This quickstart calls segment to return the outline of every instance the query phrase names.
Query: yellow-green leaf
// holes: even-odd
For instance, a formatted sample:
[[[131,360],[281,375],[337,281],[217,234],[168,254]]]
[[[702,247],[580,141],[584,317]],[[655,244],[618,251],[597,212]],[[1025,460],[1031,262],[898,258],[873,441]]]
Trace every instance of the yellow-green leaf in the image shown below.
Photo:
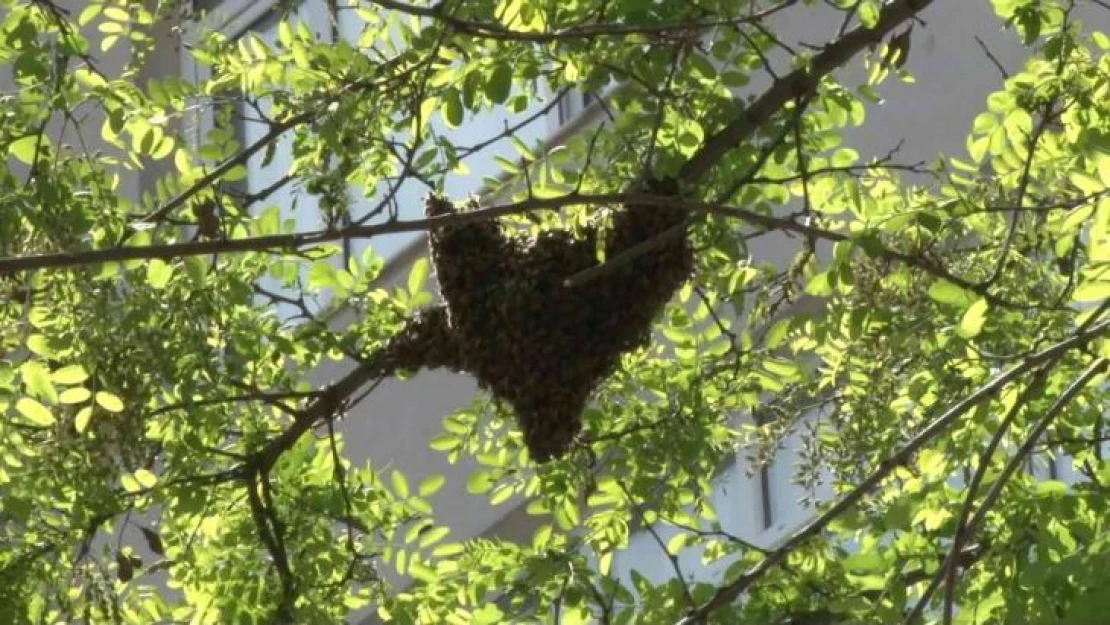
[[[50,379],[50,372],[42,362],[30,360],[20,366],[21,376],[26,389],[30,393],[50,403],[57,402],[57,393]]]
[[[469,476],[467,483],[467,489],[470,494],[481,494],[489,491],[496,482],[496,478],[486,471],[478,470]]]
[[[979,335],[985,322],[989,305],[985,298],[979,298],[976,302],[971,305],[965,312],[958,327],[957,332],[961,337],[968,338],[972,338]]]
[[[28,349],[34,353],[45,358],[53,357],[53,352],[50,348],[48,340],[44,334],[33,334],[28,337],[26,343]]]
[[[88,374],[81,365],[71,365],[60,368],[49,375],[53,381],[60,384],[78,384],[83,382],[89,378]]]
[[[422,480],[418,488],[418,492],[421,497],[426,497],[431,495],[438,491],[446,482],[446,478],[441,474],[434,474]]]
[[[157,475],[146,469],[139,469],[134,472],[135,479],[143,488],[152,488],[157,482]]]
[[[413,265],[408,278],[407,285],[409,293],[414,295],[421,291],[429,272],[429,264],[426,258],[419,258]]]
[[[685,547],[687,540],[687,534],[680,532],[672,537],[667,541],[666,548],[667,552],[672,555],[676,555]]]
[[[31,135],[17,139],[9,144],[8,149],[8,154],[25,164],[30,164],[34,161],[36,149],[39,144],[37,135]]]
[[[72,387],[60,393],[59,398],[60,403],[65,404],[76,404],[81,403],[89,399],[92,393],[85,387]]]
[[[47,427],[55,423],[56,419],[49,409],[36,400],[30,397],[22,397],[16,404],[17,411],[33,424],[38,426]]]
[[[407,480],[401,471],[393,470],[390,477],[393,488],[398,497],[403,499],[409,496],[410,492]]]
[[[82,433],[86,431],[93,412],[92,407],[87,405],[79,410],[75,418],[75,427],[78,433]]]
[[[971,304],[976,299],[974,295],[961,287],[941,278],[933,283],[928,292],[929,296],[936,302],[963,308]]]
[[[146,277],[148,282],[153,289],[160,289],[164,288],[171,278],[173,273],[173,266],[160,259],[152,259],[147,265]]]
[[[441,526],[430,529],[419,538],[419,544],[420,548],[426,548],[435,543],[441,540],[450,533],[450,528]]]
[[[108,392],[101,391],[96,393],[95,398],[96,403],[102,408],[110,412],[118,412],[122,411],[124,407],[122,402],[118,396]]]
[[[1080,285],[1073,294],[1072,300],[1080,303],[1100,301],[1110,297],[1110,281],[1092,281]]]

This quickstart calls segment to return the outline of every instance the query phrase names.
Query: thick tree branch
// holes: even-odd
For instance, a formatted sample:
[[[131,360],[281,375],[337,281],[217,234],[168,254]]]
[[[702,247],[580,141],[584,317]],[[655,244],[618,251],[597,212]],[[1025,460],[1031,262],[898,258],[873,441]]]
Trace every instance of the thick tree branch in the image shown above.
[[[755,133],[792,100],[813,94],[822,78],[844,65],[864,49],[877,43],[901,24],[910,19],[933,2],[933,0],[895,0],[884,8],[874,28],[859,27],[828,45],[804,67],[796,70],[774,83],[770,88],[744,109],[740,116],[705,141],[703,145],[681,169],[677,179],[684,183],[693,183],[699,180],[733,149],[750,140]]]
[[[376,379],[388,377],[405,370],[415,371],[424,368],[457,368],[458,357],[448,328],[446,308],[441,306],[427,309],[407,321],[405,327],[382,347],[342,378],[321,392],[318,398],[301,411],[291,426],[250,457],[238,471],[248,475],[255,471],[268,471],[282,454],[288,449],[305,433],[321,422],[332,419],[344,410],[348,401],[360,388]]]
[[[689,33],[695,33],[723,26],[734,26],[759,22],[797,3],[797,0],[786,0],[757,12],[733,18],[653,25],[608,24],[604,23],[582,24],[546,32],[523,31],[507,28],[499,23],[470,20],[453,15],[445,10],[445,3],[441,1],[431,6],[420,6],[398,0],[371,0],[372,3],[384,9],[437,20],[463,34],[482,39],[536,43],[548,43],[557,41],[578,40],[602,37],[624,37],[638,35],[688,38]]]
[[[339,240],[367,238],[395,233],[427,231],[438,228],[540,210],[556,210],[568,206],[630,204],[681,207],[691,212],[723,215],[766,230],[787,232],[826,241],[837,242],[852,239],[848,234],[799,223],[788,218],[763,215],[745,208],[678,199],[669,196],[644,193],[570,194],[552,198],[529,198],[521,201],[447,215],[307,232],[236,239],[213,240],[131,247],[114,247],[105,249],[14,257],[0,259],[0,275],[19,271],[76,267],[101,263],[148,259],[170,259],[200,255],[268,251],[273,252],[290,251]],[[872,248],[879,256],[916,268],[982,296],[993,304],[1009,308],[1028,309],[1030,305],[1020,305],[993,295],[988,286],[963,278],[925,257],[876,245]],[[580,285],[609,270],[611,264],[622,264],[665,243],[667,239],[683,234],[685,225],[673,227],[618,254],[603,265],[592,267],[569,278],[571,285]]]

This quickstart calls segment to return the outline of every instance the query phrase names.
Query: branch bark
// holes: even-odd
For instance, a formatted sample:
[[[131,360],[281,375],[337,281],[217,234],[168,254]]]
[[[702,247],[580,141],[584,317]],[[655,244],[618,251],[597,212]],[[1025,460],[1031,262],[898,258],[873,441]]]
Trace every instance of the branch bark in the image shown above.
[[[458,368],[458,354],[447,321],[446,307],[438,306],[427,309],[410,319],[402,330],[345,376],[322,391],[316,399],[299,412],[292,425],[248,458],[234,473],[248,476],[254,473],[268,471],[284,451],[292,447],[301,436],[321,422],[331,420],[348,407],[345,403],[361,388],[374,380],[392,376],[401,371],[413,371],[425,368]]]

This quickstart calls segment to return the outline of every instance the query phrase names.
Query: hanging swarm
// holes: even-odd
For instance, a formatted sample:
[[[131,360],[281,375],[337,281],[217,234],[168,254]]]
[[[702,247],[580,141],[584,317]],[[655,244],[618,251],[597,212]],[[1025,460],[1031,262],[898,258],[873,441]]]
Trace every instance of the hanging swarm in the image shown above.
[[[445,307],[430,309],[413,320],[387,347],[391,359],[409,368],[446,367],[474,374],[481,387],[507,402],[514,410],[532,458],[540,464],[566,453],[581,428],[581,413],[598,383],[615,370],[622,354],[648,344],[653,319],[692,271],[693,257],[686,235],[671,237],[656,248],[579,286],[565,286],[565,279],[596,264],[596,230],[579,239],[564,231],[546,231],[532,237],[505,235],[496,219],[453,224],[430,233],[431,258]],[[655,206],[627,206],[616,214],[604,242],[607,259],[680,223],[686,216],[681,210]],[[432,196],[426,200],[426,213],[430,216],[449,215],[458,211],[449,201]]]

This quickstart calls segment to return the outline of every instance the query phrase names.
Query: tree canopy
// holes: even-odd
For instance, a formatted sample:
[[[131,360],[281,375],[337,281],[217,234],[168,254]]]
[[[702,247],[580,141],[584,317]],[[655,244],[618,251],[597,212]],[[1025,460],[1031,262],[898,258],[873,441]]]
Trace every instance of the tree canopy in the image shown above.
[[[967,117],[966,151],[908,163],[897,150],[866,157],[851,145],[894,83],[913,80],[913,41],[931,28],[919,14],[945,0],[494,0],[330,2],[324,29],[310,27],[294,2],[277,3],[275,38],[223,33],[185,2],[90,2],[73,11],[47,0],[8,1],[0,15],[0,57],[11,86],[0,95],[0,317],[0,620],[6,623],[329,623],[367,612],[396,623],[1093,623],[1105,621],[1110,465],[1104,455],[1110,324],[1110,36],[1092,27],[1110,15],[1103,0],[990,0],[999,27],[1026,48],[1024,65],[1002,68],[981,112]],[[453,461],[473,460],[473,472],[415,480],[384,465],[351,462],[341,423],[375,400],[376,381],[434,365],[466,369],[425,326],[446,323],[428,261],[417,260],[399,287],[384,283],[381,244],[400,233],[490,232],[542,251],[552,241],[588,251],[573,273],[550,262],[524,279],[569,292],[625,275],[679,239],[690,245],[690,265],[650,312],[652,340],[628,338],[577,406],[572,430],[522,435],[521,404],[483,394],[427,443]],[[773,547],[756,545],[724,528],[711,496],[718,471],[732,460],[759,468],[790,435],[802,441],[795,480],[833,493],[795,533]],[[458,537],[429,499],[450,478],[493,505],[524,498],[539,527],[531,541]],[[675,571],[660,584],[634,570],[617,575],[613,560],[638,531],[651,534]],[[585,118],[546,143],[530,139],[567,97],[592,94]],[[518,368],[541,359],[526,339],[551,327],[545,349],[577,340],[572,325],[545,318],[515,343]],[[636,240],[614,245],[633,211],[678,216]],[[272,162],[280,144],[291,155],[271,182],[249,185],[248,162]],[[470,201],[452,183],[482,196],[467,209],[420,213],[411,189],[461,208]],[[1068,478],[1027,471],[1031,459],[1048,456],[1069,467]],[[151,71],[166,53],[184,58],[196,75]],[[693,552],[719,573],[692,578],[677,556]],[[507,120],[485,137],[458,131],[484,115]],[[352,363],[348,374],[321,381],[320,367],[340,358]],[[492,149],[501,170],[490,176],[468,173]],[[586,367],[569,349],[562,372]],[[988,47],[968,64],[998,63]],[[820,25],[820,41],[791,34]],[[390,414],[375,415],[386,438]]]

